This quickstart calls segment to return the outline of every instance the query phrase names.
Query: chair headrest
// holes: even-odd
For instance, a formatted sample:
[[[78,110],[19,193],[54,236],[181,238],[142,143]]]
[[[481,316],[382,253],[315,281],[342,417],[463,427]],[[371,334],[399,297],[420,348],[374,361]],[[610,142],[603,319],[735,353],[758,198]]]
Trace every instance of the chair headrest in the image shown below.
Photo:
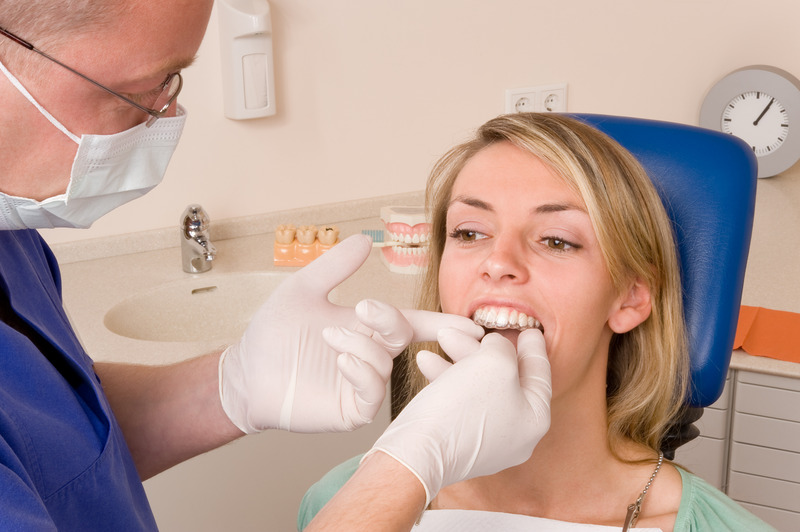
[[[708,129],[661,121],[602,115],[577,114],[572,115],[615,139],[638,159],[654,183],[673,225],[679,254],[684,295],[684,307],[691,363],[691,390],[689,402],[692,406],[705,407],[714,402],[722,393],[730,361],[740,305],[755,205],[757,162],[751,149],[738,138]]]

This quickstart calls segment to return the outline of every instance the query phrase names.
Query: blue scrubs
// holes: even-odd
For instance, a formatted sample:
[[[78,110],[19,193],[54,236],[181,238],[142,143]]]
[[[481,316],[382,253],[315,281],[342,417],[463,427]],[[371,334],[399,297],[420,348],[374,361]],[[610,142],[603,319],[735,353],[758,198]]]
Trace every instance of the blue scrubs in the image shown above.
[[[157,529],[146,495],[121,432],[94,371],[92,362],[79,343],[63,311],[60,289],[60,274],[56,260],[36,231],[0,231],[0,530],[29,531],[133,531]]]

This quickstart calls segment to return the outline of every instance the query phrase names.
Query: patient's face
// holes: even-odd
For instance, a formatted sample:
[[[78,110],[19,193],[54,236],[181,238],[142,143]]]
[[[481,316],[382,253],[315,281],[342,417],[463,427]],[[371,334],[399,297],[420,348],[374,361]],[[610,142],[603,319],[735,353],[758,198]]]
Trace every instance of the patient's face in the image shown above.
[[[514,341],[520,329],[533,326],[543,329],[553,372],[554,395],[569,384],[565,373],[581,375],[594,368],[596,372],[604,371],[611,334],[607,321],[620,304],[603,259],[593,227],[581,198],[573,192],[537,158],[506,142],[486,147],[470,160],[456,179],[447,214],[447,238],[441,262],[439,284],[443,311],[471,317],[488,329],[497,329]]]

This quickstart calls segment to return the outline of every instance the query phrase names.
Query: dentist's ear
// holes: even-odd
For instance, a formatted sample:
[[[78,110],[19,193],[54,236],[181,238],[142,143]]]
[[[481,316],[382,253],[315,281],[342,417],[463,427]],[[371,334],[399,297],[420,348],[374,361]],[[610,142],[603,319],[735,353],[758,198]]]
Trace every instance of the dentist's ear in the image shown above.
[[[652,308],[650,286],[639,279],[632,282],[628,290],[621,295],[608,320],[609,327],[616,333],[620,334],[628,332],[643,322],[649,317]]]

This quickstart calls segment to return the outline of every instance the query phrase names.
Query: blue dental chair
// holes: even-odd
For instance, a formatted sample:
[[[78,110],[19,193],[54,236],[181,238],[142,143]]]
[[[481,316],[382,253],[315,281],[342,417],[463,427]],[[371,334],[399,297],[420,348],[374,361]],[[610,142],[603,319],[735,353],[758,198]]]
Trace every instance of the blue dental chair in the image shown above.
[[[634,155],[645,168],[656,187],[672,221],[679,252],[691,365],[689,407],[707,407],[722,394],[731,355],[737,324],[752,227],[755,203],[757,166],[753,152],[744,142],[734,137],[707,129],[667,122],[612,116],[578,114],[572,115],[612,137]]]

